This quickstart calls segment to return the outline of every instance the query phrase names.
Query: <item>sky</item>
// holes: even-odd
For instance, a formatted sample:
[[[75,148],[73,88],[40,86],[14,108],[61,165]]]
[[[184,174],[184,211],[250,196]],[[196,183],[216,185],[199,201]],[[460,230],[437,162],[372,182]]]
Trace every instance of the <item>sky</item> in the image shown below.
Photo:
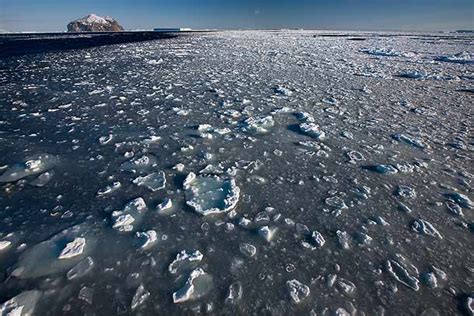
[[[156,27],[190,27],[196,29],[208,28],[227,29],[268,29],[295,28],[333,30],[397,30],[446,31],[464,29],[474,29],[474,0],[292,0],[139,0],[128,1],[119,0],[0,0],[0,31],[64,31],[68,22],[92,13],[114,17],[126,29],[150,29]]]

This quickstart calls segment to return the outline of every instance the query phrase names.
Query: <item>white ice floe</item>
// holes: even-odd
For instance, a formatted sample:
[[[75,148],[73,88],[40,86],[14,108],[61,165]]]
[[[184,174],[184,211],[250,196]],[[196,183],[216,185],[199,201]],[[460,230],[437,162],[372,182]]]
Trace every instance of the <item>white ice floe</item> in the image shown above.
[[[415,266],[411,264],[401,255],[397,254],[396,258],[387,260],[386,265],[387,272],[394,278],[399,282],[412,289],[415,291],[419,290],[418,270]]]
[[[235,179],[227,179],[216,176],[197,176],[191,172],[184,181],[183,186],[186,191],[187,205],[194,209],[198,214],[207,215],[227,212],[235,208],[240,196],[240,189],[236,184]]]
[[[140,284],[140,285],[137,289],[132,299],[131,306],[131,310],[134,310],[139,307],[142,306],[151,294],[151,293],[146,290],[143,284]]]
[[[203,258],[204,257],[202,253],[198,250],[187,252],[189,251],[183,250],[177,254],[175,260],[169,265],[168,270],[171,274],[175,274],[179,272],[180,270],[188,268],[200,262]]]
[[[263,226],[258,229],[258,234],[262,237],[268,242],[272,241],[277,230],[276,228],[271,228],[268,226]]]
[[[309,296],[310,292],[310,288],[306,285],[295,279],[286,282],[287,287],[289,292],[289,294],[294,303],[298,304],[299,303]]]
[[[143,215],[147,208],[145,201],[140,196],[126,204],[122,210],[112,212],[112,216],[113,228],[121,232],[129,232],[133,230],[136,222],[140,221]]]
[[[165,198],[161,203],[157,205],[156,210],[160,213],[164,213],[164,212],[169,210],[172,209],[173,205],[172,200],[168,198]]]
[[[247,243],[242,243],[239,245],[239,249],[241,253],[247,257],[252,257],[256,254],[257,250],[257,249],[254,245]]]
[[[48,170],[53,168],[59,161],[58,157],[48,154],[40,154],[28,158],[26,161],[9,166],[5,171],[0,177],[0,182],[13,182],[19,180],[28,176],[37,174],[42,173]]]
[[[366,49],[362,49],[361,51],[370,55],[380,56],[391,57],[413,57],[416,55],[414,54],[415,53],[398,51],[391,48],[370,48]]]
[[[139,186],[143,186],[154,192],[165,188],[166,183],[166,179],[165,174],[163,171],[158,171],[160,172],[155,172],[145,176],[140,176],[134,179],[133,183]]]
[[[400,133],[395,133],[397,134],[393,134],[392,137],[397,140],[421,149],[428,148],[429,146],[422,140],[418,138],[412,137],[406,134]]]
[[[157,165],[158,161],[156,157],[150,154],[147,154],[142,156],[138,158],[134,158],[131,160],[124,162],[121,166],[121,170],[130,172],[135,173],[142,173],[151,171],[156,165]]]
[[[58,259],[69,259],[80,255],[83,253],[86,243],[86,242],[85,238],[79,237],[77,237],[72,241],[66,244],[65,248],[62,250],[58,257]]]
[[[101,189],[97,192],[97,196],[103,196],[112,193],[117,190],[122,186],[120,182],[119,181],[115,181],[117,182],[113,182],[111,185],[107,185],[105,188]]]
[[[22,254],[13,271],[12,275],[18,278],[34,278],[48,275],[65,271],[71,268],[87,256],[95,247],[97,243],[97,238],[93,230],[85,224],[80,224],[67,229],[55,235],[49,239],[34,246],[28,249]]]
[[[8,240],[1,240],[0,243],[0,251],[3,251],[10,247],[12,244],[12,242]]]
[[[173,303],[182,303],[191,300],[197,299],[204,295],[208,293],[212,285],[212,277],[203,270],[200,267],[192,271],[184,286],[179,290],[173,293]]]
[[[21,293],[0,305],[0,315],[5,316],[29,316],[33,315],[36,305],[42,296],[42,292],[35,290],[27,291]]]
[[[325,138],[325,132],[321,130],[321,129],[318,124],[312,123],[302,123],[298,125],[301,132],[311,137],[316,139],[321,140]]]
[[[464,64],[474,64],[474,55],[466,51],[451,55],[440,56],[435,60],[446,62]]]
[[[140,241],[140,248],[144,250],[146,250],[150,248],[154,245],[155,245],[158,239],[156,230],[147,230],[149,231],[141,232],[137,232],[136,235],[137,237]]]
[[[436,237],[442,240],[442,236],[438,231],[431,223],[427,221],[422,219],[417,219],[419,220],[415,220],[412,224],[412,229],[417,232],[421,234],[430,235],[428,236]]]
[[[242,130],[245,132],[257,134],[263,134],[268,132],[270,128],[274,126],[275,123],[272,116],[264,116],[260,117],[251,117],[247,119],[243,122],[243,125]]]

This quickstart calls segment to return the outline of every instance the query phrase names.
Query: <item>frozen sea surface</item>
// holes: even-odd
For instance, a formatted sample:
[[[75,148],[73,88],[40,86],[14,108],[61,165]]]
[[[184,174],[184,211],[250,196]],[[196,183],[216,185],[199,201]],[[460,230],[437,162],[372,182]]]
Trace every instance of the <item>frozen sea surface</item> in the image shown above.
[[[472,315],[474,286],[473,103],[473,39],[470,35],[365,33],[333,34],[299,31],[211,33],[165,40],[0,59],[0,313],[48,315],[136,314],[163,315],[199,314],[282,315]]]

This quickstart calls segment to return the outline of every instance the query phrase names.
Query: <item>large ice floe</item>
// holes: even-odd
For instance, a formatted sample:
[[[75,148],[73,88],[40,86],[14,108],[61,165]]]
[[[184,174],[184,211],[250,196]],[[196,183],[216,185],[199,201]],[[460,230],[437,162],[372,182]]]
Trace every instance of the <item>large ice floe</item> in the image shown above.
[[[57,164],[59,160],[56,156],[48,154],[39,154],[33,156],[22,162],[13,164],[6,169],[0,177],[0,182],[13,182],[24,178],[29,176],[36,175],[40,174],[49,170],[53,168]],[[40,175],[40,177],[48,177],[47,175],[45,176]]]
[[[239,200],[240,193],[240,189],[236,184],[235,179],[228,179],[215,175],[197,175],[191,172],[188,175],[184,181],[183,186],[186,191],[186,204],[192,208],[196,212],[203,215],[217,214],[227,212],[235,208]]]
[[[97,239],[93,231],[85,224],[81,224],[64,230],[49,239],[31,247],[21,254],[20,259],[14,269],[12,275],[18,278],[33,278],[50,275],[63,272],[73,267],[92,252],[96,245]]]

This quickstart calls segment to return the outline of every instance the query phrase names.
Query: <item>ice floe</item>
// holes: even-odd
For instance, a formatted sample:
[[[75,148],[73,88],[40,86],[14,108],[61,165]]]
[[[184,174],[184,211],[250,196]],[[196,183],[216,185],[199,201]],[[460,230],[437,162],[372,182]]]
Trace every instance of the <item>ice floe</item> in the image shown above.
[[[302,302],[305,298],[309,296],[310,292],[310,288],[306,285],[295,279],[286,282],[287,287],[289,292],[289,294],[293,302],[297,304]]]
[[[182,303],[191,300],[197,299],[203,296],[208,293],[211,288],[212,284],[212,277],[201,269],[202,268],[197,268],[190,273],[189,277],[183,287],[179,290],[173,293],[173,303]]]
[[[37,154],[39,155],[32,156],[23,162],[14,164],[8,167],[0,177],[0,182],[13,182],[24,178],[33,175],[42,173],[48,170],[53,168],[59,162],[59,158],[53,155],[47,154]]]
[[[197,176],[191,172],[186,178],[183,184],[183,186],[186,191],[187,205],[194,209],[194,211],[203,215],[207,215],[227,212],[233,209],[238,202],[240,194],[240,189],[233,178],[228,179],[217,176]]]

